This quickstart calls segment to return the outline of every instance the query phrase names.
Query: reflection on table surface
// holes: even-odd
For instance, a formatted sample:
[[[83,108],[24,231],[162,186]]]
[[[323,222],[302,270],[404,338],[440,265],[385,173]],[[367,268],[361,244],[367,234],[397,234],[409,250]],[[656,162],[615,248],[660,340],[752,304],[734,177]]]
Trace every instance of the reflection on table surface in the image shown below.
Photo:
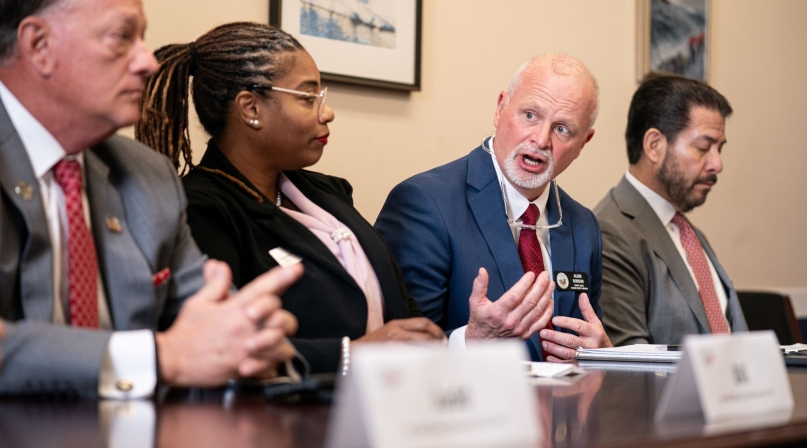
[[[153,401],[129,402],[68,402],[34,399],[0,399],[0,447],[34,447],[57,446],[80,447],[110,446],[279,447],[320,447],[324,444],[330,407],[326,404],[308,403],[282,404],[267,402],[257,395],[223,390],[209,391],[171,391],[168,395]],[[706,426],[701,419],[680,420],[672,423],[654,424],[653,415],[665,383],[672,374],[659,367],[659,371],[594,370],[566,385],[539,385],[534,387],[544,436],[544,446],[570,447],[585,446],[785,446],[798,440],[807,440],[807,369],[788,369],[796,405],[791,415],[762,417],[733,426]]]

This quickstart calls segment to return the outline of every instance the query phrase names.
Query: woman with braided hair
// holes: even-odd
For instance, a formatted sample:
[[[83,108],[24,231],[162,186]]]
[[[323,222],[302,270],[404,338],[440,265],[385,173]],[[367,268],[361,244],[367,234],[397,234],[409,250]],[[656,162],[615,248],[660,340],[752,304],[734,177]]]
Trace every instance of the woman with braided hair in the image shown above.
[[[404,286],[403,278],[385,242],[352,206],[352,189],[348,181],[303,169],[319,161],[329,136],[328,126],[335,114],[326,103],[327,89],[321,89],[318,67],[296,39],[283,31],[263,24],[240,22],[219,26],[189,44],[166,45],[154,52],[161,64],[160,71],[148,79],[141,105],[141,118],[136,127],[136,138],[169,157],[181,171],[188,200],[188,221],[198,246],[211,257],[231,264],[235,284],[239,287],[276,265],[301,262],[305,271],[303,277],[283,295],[284,307],[299,318],[299,330],[291,342],[310,363],[312,373],[338,371],[340,355],[349,351],[350,343],[389,340],[441,340],[444,332],[423,316]],[[201,163],[193,165],[188,130],[189,90],[202,126],[211,137]]]

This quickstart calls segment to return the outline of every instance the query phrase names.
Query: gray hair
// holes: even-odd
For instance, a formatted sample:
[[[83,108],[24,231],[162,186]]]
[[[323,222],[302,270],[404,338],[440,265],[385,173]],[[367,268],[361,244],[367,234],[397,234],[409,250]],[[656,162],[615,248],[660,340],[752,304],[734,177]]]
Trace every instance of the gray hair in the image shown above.
[[[507,88],[508,98],[508,102],[517,88],[521,84],[523,74],[528,68],[535,64],[543,64],[549,67],[553,73],[562,76],[574,76],[585,82],[589,83],[594,93],[594,108],[590,120],[589,129],[594,126],[599,110],[599,89],[597,81],[591,73],[581,61],[569,55],[555,53],[551,53],[533,57],[528,60],[517,69],[512,78]]]
[[[10,61],[16,53],[18,28],[21,22],[27,17],[39,14],[62,0],[0,0],[0,66],[4,65]]]

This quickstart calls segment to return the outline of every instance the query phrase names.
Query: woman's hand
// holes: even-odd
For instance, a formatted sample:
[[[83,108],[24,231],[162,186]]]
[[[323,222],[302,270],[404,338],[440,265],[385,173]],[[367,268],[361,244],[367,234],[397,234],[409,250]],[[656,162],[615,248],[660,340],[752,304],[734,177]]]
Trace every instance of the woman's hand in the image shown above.
[[[426,341],[445,340],[445,335],[442,329],[425,317],[417,317],[390,321],[380,328],[352,342],[352,344],[368,342],[395,341]]]

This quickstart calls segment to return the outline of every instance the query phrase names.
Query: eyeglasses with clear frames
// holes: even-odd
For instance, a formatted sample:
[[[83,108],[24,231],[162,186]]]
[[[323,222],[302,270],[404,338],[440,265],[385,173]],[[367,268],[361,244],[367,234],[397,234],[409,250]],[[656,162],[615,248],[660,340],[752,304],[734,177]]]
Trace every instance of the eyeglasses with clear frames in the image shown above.
[[[515,221],[508,216],[507,221],[511,228],[530,229],[530,230],[553,229],[562,226],[562,210],[560,202],[560,198],[558,188],[557,181],[553,179],[552,181],[554,188],[554,193],[556,200],[559,215],[557,223],[552,225],[540,226],[523,224]],[[502,195],[503,202],[505,207],[505,211],[509,209],[509,204],[505,192],[503,181],[500,181],[500,188]],[[481,145],[482,149],[488,153],[495,156],[491,148],[490,148],[485,145],[487,138],[483,138]]]
[[[317,115],[320,122],[324,122],[323,115],[327,92],[328,88],[326,87],[321,90],[319,94],[314,94],[312,93],[289,89],[269,85],[265,86],[254,84],[249,86],[247,90],[250,91],[271,90],[301,96],[307,98],[317,98]]]

